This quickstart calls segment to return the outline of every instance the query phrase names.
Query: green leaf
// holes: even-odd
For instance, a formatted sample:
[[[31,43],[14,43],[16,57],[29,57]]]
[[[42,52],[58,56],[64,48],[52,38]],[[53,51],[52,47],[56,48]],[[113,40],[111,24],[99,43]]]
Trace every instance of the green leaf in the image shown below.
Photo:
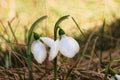
[[[71,17],[74,22],[82,35],[84,36],[85,39],[86,37],[81,29],[73,17]]]
[[[31,63],[31,53],[30,55],[31,51],[30,53],[31,49],[30,51],[30,45],[33,32],[36,26],[42,21],[47,18],[47,16],[43,16],[39,18],[32,24],[32,25],[29,30],[28,35],[27,48],[27,60],[29,73],[29,80],[33,80],[32,70]]]
[[[35,28],[40,22],[47,18],[47,16],[43,16],[39,18],[34,22],[29,30],[28,35],[28,39],[27,43],[28,49],[27,50],[28,52],[26,53],[30,54],[30,44],[32,35]]]
[[[71,15],[68,15],[64,16],[58,19],[59,20],[55,23],[54,30],[54,40],[56,40],[57,36],[57,31],[59,27],[59,24],[70,16]]]
[[[32,25],[28,33],[28,44],[26,45],[29,45],[31,41],[32,34],[35,27],[42,21],[47,18],[47,16],[43,16],[39,18],[32,24]]]
[[[105,19],[104,19],[101,29],[101,36],[103,37],[104,36],[105,24],[106,24]]]
[[[27,50],[27,54],[30,55],[30,44],[32,35],[35,28],[40,22],[47,18],[47,16],[43,16],[39,18],[34,22],[29,30],[28,35],[28,39],[27,43],[28,49]]]
[[[111,67],[114,62],[119,61],[120,61],[120,58],[114,58],[116,59],[112,59],[106,67],[105,71],[105,75],[104,80],[106,80],[109,72],[111,75],[115,75],[116,73]]]
[[[100,36],[100,42],[101,40],[100,47],[100,65],[103,69],[104,68],[103,61],[102,60],[102,55],[103,57],[102,52],[104,49],[105,41],[104,36],[105,30],[104,32],[105,28],[105,23],[106,25],[105,18],[102,25],[102,26],[100,30],[101,35]]]
[[[59,24],[63,21],[69,17],[69,15],[65,15],[67,16],[64,16],[58,19],[59,20],[55,23],[54,30],[54,40],[58,39],[57,38],[57,31],[59,27]],[[54,62],[54,80],[57,80],[58,76],[57,71],[57,57],[55,57]]]

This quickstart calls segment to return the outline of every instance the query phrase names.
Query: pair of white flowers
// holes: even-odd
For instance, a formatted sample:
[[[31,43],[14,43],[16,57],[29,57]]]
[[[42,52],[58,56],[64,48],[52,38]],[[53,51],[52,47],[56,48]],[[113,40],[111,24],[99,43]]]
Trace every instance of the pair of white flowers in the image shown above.
[[[38,63],[42,63],[46,58],[47,57],[47,53],[46,48],[44,44],[46,44],[49,48],[50,46],[49,59],[50,61],[54,59],[57,55],[60,50],[60,52],[61,54],[69,58],[71,58],[75,56],[79,51],[80,48],[79,45],[76,40],[71,37],[69,37],[64,34],[65,35],[61,35],[61,38],[55,41],[52,39],[48,37],[41,37],[40,40],[37,40],[33,41],[32,45],[31,46],[31,52],[32,52],[35,59]],[[41,39],[42,41],[43,42],[40,41]]]

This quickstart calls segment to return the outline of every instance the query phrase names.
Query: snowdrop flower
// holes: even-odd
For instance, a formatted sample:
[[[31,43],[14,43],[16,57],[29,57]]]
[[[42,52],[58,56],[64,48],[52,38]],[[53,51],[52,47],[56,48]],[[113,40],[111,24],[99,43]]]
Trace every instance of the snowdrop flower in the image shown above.
[[[38,63],[42,63],[46,58],[47,52],[46,54],[46,49],[43,43],[38,40],[37,40],[33,41],[33,42],[31,46],[31,52],[32,52],[35,59]]]
[[[38,40],[40,38],[35,38],[36,40],[34,41],[33,42],[31,46],[31,52],[32,52],[34,57],[38,63],[42,63],[46,58],[47,55],[45,45],[43,44],[45,44],[52,49],[50,49],[49,60],[53,60],[57,55],[60,50],[60,52],[61,54],[69,58],[71,58],[75,56],[76,54],[76,52],[77,54],[80,48],[79,45],[76,40],[71,37],[66,36],[63,30],[61,28],[59,31],[60,39],[59,39],[55,41],[52,39],[48,37],[41,37],[40,39],[41,41]]]
[[[42,37],[40,38],[47,46],[52,47],[52,45],[54,42],[54,40],[48,37]]]
[[[45,37],[41,37],[41,40],[43,41],[37,40],[39,39],[39,35],[36,33],[34,33],[35,42],[34,40],[31,46],[31,52],[32,52],[35,59],[38,63],[42,63],[46,58],[47,54],[45,46],[42,42],[43,42],[49,46],[52,46],[53,41],[54,42],[51,38]]]
[[[120,80],[120,75],[116,74],[116,75],[111,77],[110,80],[115,80],[118,79],[116,80]],[[116,79],[114,78],[116,77]]]
[[[78,54],[79,49],[79,45],[76,40],[71,37],[66,36],[63,30],[61,28],[59,31],[60,39],[56,40],[52,45],[50,50],[49,59],[49,60],[53,60],[57,55],[59,50],[61,54],[69,58],[71,58],[75,56],[76,54],[77,52]]]

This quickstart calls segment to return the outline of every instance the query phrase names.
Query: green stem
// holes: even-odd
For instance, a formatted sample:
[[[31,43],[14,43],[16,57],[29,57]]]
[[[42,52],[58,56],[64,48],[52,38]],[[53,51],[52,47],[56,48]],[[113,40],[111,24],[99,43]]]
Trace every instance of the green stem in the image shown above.
[[[57,56],[54,60],[54,80],[57,80],[58,79],[57,66]]]
[[[64,16],[59,19],[58,20],[55,24],[54,29],[54,41],[58,40],[57,39],[57,31],[59,27],[59,25],[61,22],[69,17],[69,15],[65,15],[67,16]],[[54,80],[57,80],[58,79],[57,66],[57,57],[55,57],[54,62]]]
[[[28,36],[27,47],[28,45],[27,50],[27,62],[29,73],[29,80],[33,80],[32,68],[31,63],[32,63],[31,60],[32,62],[31,57],[31,52],[30,48],[32,39],[33,32],[36,26],[43,20],[47,18],[47,16],[43,16],[39,18],[33,23],[28,32]]]
[[[58,79],[57,66],[57,55],[54,60],[54,80],[57,80]],[[54,41],[56,41],[57,37],[57,33],[58,27],[56,28],[55,26],[54,31]]]

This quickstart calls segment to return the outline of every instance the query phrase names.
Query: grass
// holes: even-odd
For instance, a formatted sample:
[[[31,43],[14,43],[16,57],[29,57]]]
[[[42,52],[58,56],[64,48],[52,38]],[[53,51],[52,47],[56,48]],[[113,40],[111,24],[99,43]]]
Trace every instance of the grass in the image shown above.
[[[104,66],[108,66],[107,65],[109,62],[109,56],[108,56],[111,51],[111,49],[116,49],[114,50],[113,50],[111,55],[112,57],[112,59],[117,58],[119,58],[116,56],[120,54],[114,53],[118,50],[119,46],[119,34],[117,34],[117,37],[113,35],[108,35],[108,33],[114,33],[109,30],[109,27],[107,31],[107,29],[105,25],[104,32],[103,34],[103,30],[102,28],[100,32],[98,31],[93,31],[89,33],[85,33],[83,34],[87,37],[80,39],[82,38],[78,37],[75,39],[79,41],[77,42],[80,42],[80,46],[81,48],[79,53],[75,58],[71,59],[64,58],[64,57],[58,60],[59,64],[58,65],[58,78],[61,79],[78,79],[76,80],[82,79],[86,79],[90,80],[95,79],[100,79],[100,80],[104,79],[104,76],[101,76],[104,74],[104,70],[105,68],[102,69],[98,66],[101,65],[97,63],[99,63],[99,51],[102,51],[102,62]],[[0,72],[2,78],[0,79],[7,79],[7,78],[11,79],[15,79],[15,74],[17,75],[16,79],[28,79],[29,77],[27,65],[27,56],[25,51],[27,46],[26,44],[22,44],[16,41],[18,40],[13,32],[12,31],[13,30],[11,25],[9,24],[10,29],[11,27],[11,31],[13,35],[13,40],[8,41],[10,36],[6,37],[4,36],[8,34],[6,33],[5,35],[1,35],[1,36],[2,41],[6,41],[0,45],[4,44],[7,45],[7,48],[10,48],[3,51],[1,47],[1,56],[0,54],[1,60],[1,74]],[[32,58],[32,65],[31,63],[32,68],[33,78],[36,79],[47,79],[51,78],[51,79],[55,78],[53,76],[53,66],[52,62],[47,62],[40,65]],[[100,47],[100,46],[103,42],[101,43],[102,40],[100,40],[101,38],[101,31],[102,33],[102,39],[109,41],[109,44],[111,39],[113,45],[114,44],[118,44],[114,47],[105,48],[110,45],[108,44],[105,45],[107,46],[102,46],[102,50]],[[116,24],[114,21],[113,23],[108,26],[111,26],[117,24],[118,24],[119,21],[116,21]],[[120,66],[115,64],[115,65],[111,66],[115,68],[112,69],[115,69]],[[100,74],[98,76],[99,71],[96,71],[96,69],[101,69],[100,72]],[[115,27],[116,28],[112,30],[119,29]],[[89,72],[83,72],[87,70]],[[89,64],[89,66],[85,66],[88,64]],[[45,76],[49,76],[50,77],[45,77]],[[12,73],[8,72],[11,71]],[[113,66],[117,65],[116,66],[116,67]],[[119,69],[120,68],[116,69],[119,70]],[[48,74],[45,73],[48,72]],[[63,75],[67,74],[66,75],[66,76]],[[7,31],[6,27],[5,28]],[[116,42],[113,41],[115,40]],[[8,55],[3,55],[6,54]],[[52,75],[48,75],[51,74],[52,74]],[[16,38],[17,40],[15,40]],[[107,58],[106,56],[107,54]],[[72,64],[72,68],[71,66]],[[108,52],[105,52],[106,51]],[[93,75],[90,75],[91,74]],[[41,76],[38,76],[39,75]],[[36,76],[38,77],[35,77]]]
[[[120,20],[119,9],[120,1],[118,0],[105,1],[89,0],[75,0],[74,2],[69,0],[66,0],[66,4],[63,0],[50,0],[52,1],[44,0],[38,0],[26,1],[22,0],[20,1],[15,1],[15,8],[12,8],[8,7],[8,5],[2,6],[0,6],[1,11],[0,20],[0,75],[0,79],[18,79],[22,80],[29,79],[29,71],[27,61],[27,52],[26,54],[27,46],[27,40],[30,41],[27,37],[29,28],[38,17],[45,15],[49,16],[48,17],[47,19],[37,26],[40,26],[39,30],[38,27],[36,31],[36,32],[44,34],[42,35],[44,36],[48,36],[53,37],[53,30],[55,23],[60,17],[64,15],[69,14],[74,17],[74,19],[72,18],[63,22],[60,26],[63,26],[64,29],[67,34],[67,35],[72,36],[79,42],[81,48],[79,53],[73,59],[69,59],[59,55],[61,58],[58,57],[58,65],[57,63],[58,77],[59,79],[78,80],[103,80],[106,74],[106,68],[113,59],[119,58],[120,49],[120,30],[119,32]],[[31,57],[31,65],[32,69],[33,79],[41,79],[45,80],[49,79],[50,80],[54,79],[53,70],[53,62],[46,61],[41,65],[36,62],[32,56]],[[113,63],[110,67],[115,70],[118,74],[120,74],[119,70],[119,59],[118,61]],[[15,9],[15,15],[11,18],[9,18],[9,14],[12,9],[14,13],[14,9]],[[104,67],[101,68],[99,63],[103,63],[102,64]],[[105,26],[103,23],[104,18],[105,20]],[[100,57],[100,53],[101,55],[102,53],[101,58]],[[79,27],[80,29],[76,28]],[[102,60],[101,62],[99,61]]]

